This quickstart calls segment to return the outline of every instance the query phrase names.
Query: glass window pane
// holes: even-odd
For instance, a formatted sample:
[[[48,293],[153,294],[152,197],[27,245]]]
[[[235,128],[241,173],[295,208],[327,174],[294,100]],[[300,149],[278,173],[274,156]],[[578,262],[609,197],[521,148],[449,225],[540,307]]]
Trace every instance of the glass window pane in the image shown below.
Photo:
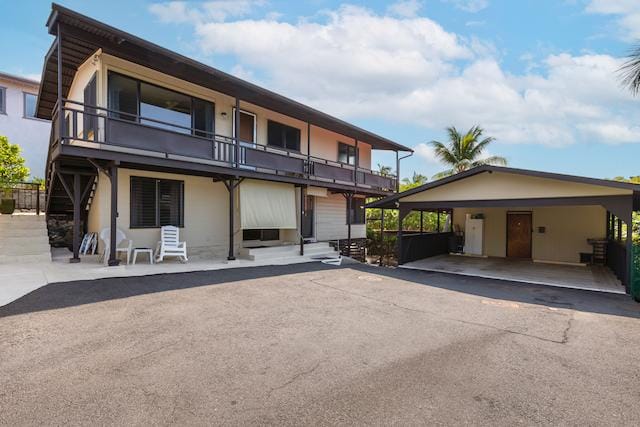
[[[179,226],[177,227],[183,226],[182,221],[182,184],[180,181],[160,180],[158,183],[158,206],[160,226],[168,225]]]
[[[283,126],[279,123],[271,121],[268,121],[268,139],[267,143],[271,146],[275,146],[284,148],[283,131]]]
[[[211,138],[213,137],[214,129],[214,111],[213,104],[193,97],[193,119],[194,135]]]
[[[156,208],[156,198],[157,194],[156,185],[156,179],[151,178],[131,177],[131,227],[157,227]]]
[[[2,87],[0,87],[0,113],[6,113],[5,107],[6,103],[5,99],[6,95],[6,89]]]
[[[111,111],[109,116],[132,121],[137,121],[138,108],[137,89],[137,84],[136,80],[114,73],[109,73],[108,78],[108,107]]]
[[[288,126],[284,126],[285,130],[285,147],[290,150],[300,151],[300,130],[296,128]]]
[[[34,118],[36,113],[36,108],[37,96],[33,94],[27,93],[25,93],[24,100],[25,105],[24,106],[24,113],[25,117],[32,118]]]
[[[161,128],[183,133],[191,134],[191,97],[169,90],[145,83],[140,83],[140,109],[141,123]],[[165,122],[160,124],[156,121]]]

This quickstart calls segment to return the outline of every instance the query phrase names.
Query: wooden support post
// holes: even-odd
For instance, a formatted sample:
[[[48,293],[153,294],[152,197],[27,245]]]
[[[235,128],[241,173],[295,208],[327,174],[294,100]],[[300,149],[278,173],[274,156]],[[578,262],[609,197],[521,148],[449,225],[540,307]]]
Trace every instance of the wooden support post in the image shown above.
[[[440,214],[441,212],[438,208],[437,213],[437,230],[436,230],[439,234],[440,230]]]
[[[81,199],[81,176],[77,173],[72,176],[74,177],[73,182],[73,241],[72,245],[73,249],[73,257],[68,260],[72,263],[79,263],[80,261],[79,253],[80,239],[80,235],[81,231],[80,227],[81,217],[80,219]]]
[[[307,122],[307,163],[306,176],[308,180],[310,176],[313,173],[311,161],[310,156],[311,132],[311,127],[310,122]]]
[[[396,151],[396,193],[400,192],[399,191],[400,181],[400,162],[399,153],[400,152]]]
[[[235,100],[234,123],[234,133],[235,137],[234,154],[234,161],[235,167],[239,167],[240,161],[240,147],[239,143],[240,139],[240,99],[236,97]]]
[[[110,208],[110,236],[109,253],[108,266],[118,266],[120,262],[116,255],[117,243],[117,224],[118,210],[117,206],[118,190],[118,165],[114,162],[110,168],[110,176],[111,193]]]
[[[632,284],[631,282],[632,278],[633,260],[633,230],[632,217],[633,213],[631,212],[627,219],[626,225],[627,223],[626,244],[626,279],[627,277],[626,284],[626,292],[631,293]]]
[[[62,40],[61,27],[59,23],[57,25],[57,76],[58,114],[59,140],[62,144],[65,133],[65,116],[63,108],[63,98],[62,93],[63,89],[62,70]]]
[[[237,184],[235,179],[230,179],[227,185],[227,187],[229,194],[229,248],[227,260],[231,261],[235,260],[234,245],[234,234],[235,224],[234,217],[235,199],[234,195]]]
[[[611,238],[611,213],[608,209],[606,212],[606,236],[607,240]]]
[[[353,194],[348,192],[346,196],[347,200],[347,220],[348,234],[347,239],[348,255],[350,255],[351,251],[351,234],[352,212],[352,204]]]
[[[304,256],[304,243],[303,228],[304,216],[305,198],[304,189],[301,185],[300,190],[300,256]]]
[[[423,234],[424,230],[423,223],[423,217],[424,211],[422,210],[420,210],[420,234]]]

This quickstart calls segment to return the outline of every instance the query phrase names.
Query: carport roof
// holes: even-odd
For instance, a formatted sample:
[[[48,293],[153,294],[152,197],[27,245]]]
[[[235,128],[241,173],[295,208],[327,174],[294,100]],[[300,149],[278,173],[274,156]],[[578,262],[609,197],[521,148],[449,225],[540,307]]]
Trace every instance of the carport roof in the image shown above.
[[[367,208],[375,208],[398,209],[400,199],[474,176],[484,173],[502,172],[503,173],[556,180],[566,182],[570,182],[632,191],[634,210],[640,209],[640,185],[618,181],[585,177],[555,173],[531,170],[486,165],[476,167],[466,171],[447,177],[423,185],[403,192],[392,195],[366,205]]]

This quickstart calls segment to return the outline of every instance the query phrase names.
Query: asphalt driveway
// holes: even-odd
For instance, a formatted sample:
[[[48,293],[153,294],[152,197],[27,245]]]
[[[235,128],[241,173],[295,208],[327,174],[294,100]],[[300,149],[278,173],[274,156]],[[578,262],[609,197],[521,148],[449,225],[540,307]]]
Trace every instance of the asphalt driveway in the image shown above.
[[[339,268],[315,264],[295,265],[54,284],[42,288],[0,309],[0,424],[117,424],[121,425],[180,424],[184,425],[249,424],[524,424],[638,425],[640,418],[640,306],[627,297],[405,270],[391,270],[352,265]]]

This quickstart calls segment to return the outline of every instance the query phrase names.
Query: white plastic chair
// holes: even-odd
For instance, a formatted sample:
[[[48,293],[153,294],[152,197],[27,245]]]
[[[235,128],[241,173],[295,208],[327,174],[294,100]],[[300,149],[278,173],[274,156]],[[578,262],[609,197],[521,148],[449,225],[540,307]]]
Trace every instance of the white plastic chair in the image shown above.
[[[133,242],[131,239],[128,239],[123,231],[119,229],[116,229],[116,257],[118,253],[126,253],[126,261],[128,265],[131,257]],[[110,244],[110,228],[104,228],[100,233],[100,238],[103,242],[104,249],[103,254],[103,261],[106,266],[109,258]],[[121,242],[128,242],[126,246],[121,246]]]
[[[161,241],[159,241],[156,250],[156,257],[155,255],[156,262],[160,262],[164,260],[164,257],[170,256],[179,257],[181,262],[188,262],[187,253],[187,249],[186,242],[179,242],[179,229],[174,226],[163,226],[161,229]]]

